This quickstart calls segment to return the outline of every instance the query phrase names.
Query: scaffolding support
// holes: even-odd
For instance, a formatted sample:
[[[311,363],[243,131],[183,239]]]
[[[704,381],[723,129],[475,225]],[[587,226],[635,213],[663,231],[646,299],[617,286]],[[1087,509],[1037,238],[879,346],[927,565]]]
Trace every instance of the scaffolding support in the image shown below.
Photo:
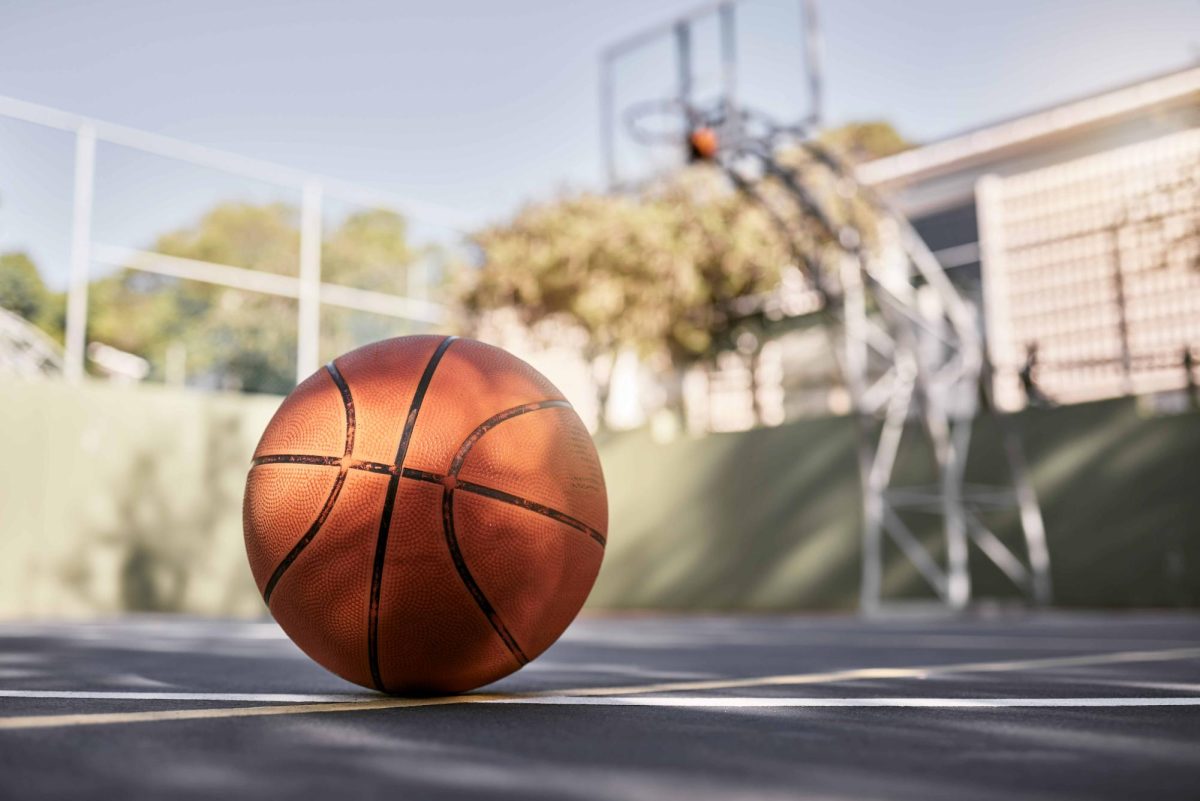
[[[76,137],[70,269],[65,327],[65,343],[64,372],[67,380],[81,381],[84,373],[88,303],[88,291],[91,261],[91,237],[96,144],[96,134],[94,126],[85,123],[76,128]]]
[[[949,609],[964,610],[973,599],[970,565],[972,543],[1036,605],[1048,604],[1052,596],[1044,524],[1017,435],[1009,419],[996,412],[1010,479],[1003,487],[968,483],[967,466],[976,421],[982,413],[980,397],[990,395],[982,333],[975,308],[962,298],[936,257],[904,216],[856,179],[851,169],[814,142],[805,128],[772,128],[759,119],[755,128],[769,133],[747,135],[744,114],[723,109],[702,120],[718,128],[724,148],[715,159],[742,192],[766,207],[783,234],[795,237],[799,228],[814,226],[823,241],[838,245],[838,263],[821,262],[794,246],[798,264],[825,301],[822,312],[835,341],[839,365],[859,426],[858,460],[862,489],[862,569],[860,603],[864,613],[878,612],[886,603],[885,549],[890,541]],[[897,485],[894,469],[903,440],[920,439],[932,457],[933,483],[917,487]],[[1011,510],[1021,526],[1025,547],[1013,549],[986,527],[984,514]],[[940,520],[940,543],[927,542],[909,526],[901,511],[936,514]],[[855,203],[870,210],[871,245],[862,212],[849,211]],[[779,209],[781,196],[793,205],[790,214]],[[806,153],[801,166],[795,166],[797,152]]]
[[[718,146],[710,158],[750,200],[761,207],[789,245],[795,268],[805,274],[825,322],[859,428],[858,462],[862,487],[863,548],[861,606],[868,614],[884,606],[887,581],[884,551],[892,542],[948,608],[960,611],[972,601],[971,543],[1023,591],[1032,603],[1047,604],[1051,598],[1049,563],[1042,517],[1014,427],[997,411],[1010,480],[1005,487],[983,487],[967,482],[968,459],[983,394],[994,411],[978,311],[958,293],[938,259],[904,215],[856,177],[856,172],[815,141],[823,110],[821,45],[815,0],[800,0],[806,83],[796,85],[812,106],[805,118],[784,126],[742,104],[736,90],[735,0],[719,0],[607,48],[601,58],[601,106],[605,163],[612,186],[617,184],[613,128],[617,118],[612,73],[618,60],[669,33],[674,39],[676,85],[672,97],[633,104],[623,112],[632,139],[642,144],[680,147],[700,127],[711,131]],[[693,96],[694,58],[691,25],[714,14],[723,47],[723,93],[699,106]],[[894,468],[903,442],[920,437],[931,456],[934,480],[922,487],[897,486]],[[1023,532],[1024,547],[1010,548],[986,526],[984,513],[1013,510]],[[940,542],[934,543],[907,524],[901,512],[935,513],[940,521]],[[642,124],[666,114],[676,115],[683,132]]]

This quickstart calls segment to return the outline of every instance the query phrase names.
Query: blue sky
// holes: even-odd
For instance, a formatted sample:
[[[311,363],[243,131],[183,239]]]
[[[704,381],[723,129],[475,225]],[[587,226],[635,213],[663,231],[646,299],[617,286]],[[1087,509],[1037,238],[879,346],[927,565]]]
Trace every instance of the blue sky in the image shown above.
[[[470,221],[502,218],[522,202],[600,183],[596,55],[604,45],[694,5],[693,0],[497,1],[385,2],[378,0],[177,3],[125,1],[0,0],[0,93],[345,179],[458,210]],[[956,0],[825,0],[820,5],[825,44],[828,118],[832,122],[885,117],[912,139],[926,140],[1192,62],[1200,55],[1200,0],[1147,0],[1137,3],[1086,0],[979,2]],[[0,249],[28,248],[56,284],[65,274],[71,147],[67,136],[0,122]],[[163,227],[183,223],[219,196],[271,199],[277,191],[183,170],[161,170],[153,161],[113,150],[100,153],[96,236],[119,245],[145,246]],[[793,26],[762,24],[743,31],[743,56],[784,53],[796,41]],[[782,69],[759,88],[789,98],[794,78]],[[779,11],[782,2],[752,0]]]

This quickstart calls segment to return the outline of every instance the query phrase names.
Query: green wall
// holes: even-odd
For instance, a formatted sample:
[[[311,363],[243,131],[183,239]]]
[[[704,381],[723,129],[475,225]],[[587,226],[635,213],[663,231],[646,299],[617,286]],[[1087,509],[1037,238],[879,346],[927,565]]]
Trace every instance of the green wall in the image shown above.
[[[272,397],[198,393],[164,388],[7,382],[0,389],[0,438],[5,456],[0,471],[0,617],[89,616],[133,610],[257,616],[263,610],[244,561],[240,519],[241,486],[255,442],[280,399]],[[609,487],[612,515],[608,553],[591,604],[604,608],[747,609],[853,608],[857,600],[859,502],[852,422],[845,418],[823,418],[764,430],[655,444],[643,431],[603,436],[599,443]],[[1078,606],[1200,606],[1200,416],[1141,417],[1130,400],[1026,412],[1019,417],[1048,527],[1057,603]],[[979,481],[1003,475],[994,431],[981,424],[970,472]],[[889,558],[885,584],[892,598],[930,597],[918,576],[901,559]],[[1014,596],[1002,576],[973,551],[972,574],[980,595]],[[897,467],[910,481],[922,481],[929,455],[907,445]],[[1012,516],[989,520],[998,534],[1020,548]],[[919,534],[936,543],[935,518],[909,520]]]
[[[0,388],[0,438],[5,456],[0,477],[0,617],[105,615],[127,610],[170,611],[240,615],[258,614],[261,606],[247,568],[241,537],[240,501],[246,468],[258,437],[279,402],[279,398],[194,393],[157,387],[124,387],[98,383],[75,387],[56,382],[20,383],[9,381]]]
[[[853,452],[856,428],[849,418],[803,420],[778,428],[657,445],[641,432],[617,435],[601,443],[614,518],[609,551],[592,603],[617,607],[798,609],[855,607],[860,563],[858,477]],[[1026,411],[1015,418],[1044,511],[1056,604],[1068,606],[1200,606],[1200,414],[1142,417],[1132,399]],[[994,419],[978,424],[967,479],[987,484],[1007,478]],[[885,564],[885,595],[899,600],[934,597],[915,570],[892,549]],[[977,597],[1018,598],[1016,588],[973,547],[970,568]],[[903,440],[896,473],[907,483],[928,482],[930,459],[915,437]],[[995,533],[1019,554],[1025,553],[1014,513],[985,518]],[[939,518],[908,514],[905,521],[937,551]]]

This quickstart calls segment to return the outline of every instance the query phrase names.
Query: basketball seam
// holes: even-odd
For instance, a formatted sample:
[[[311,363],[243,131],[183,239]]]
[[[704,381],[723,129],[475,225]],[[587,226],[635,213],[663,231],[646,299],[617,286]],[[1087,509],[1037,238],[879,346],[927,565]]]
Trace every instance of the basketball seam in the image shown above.
[[[522,508],[526,510],[555,520],[586,534],[603,547],[606,543],[606,537],[596,529],[583,521],[554,508],[500,489],[474,482],[457,481],[458,489]],[[398,474],[403,478],[441,485],[448,476],[439,473],[406,467],[401,469],[391,464],[362,460],[354,460],[347,465],[348,469],[386,475]],[[339,457],[323,457],[298,454],[280,454],[255,459],[255,466],[266,464],[295,464],[319,466],[339,466],[345,461]]]
[[[368,623],[368,656],[371,675],[376,688],[382,692],[386,692],[378,663],[378,641],[379,605],[382,586],[382,577],[386,559],[386,550],[399,480],[418,416],[426,393],[439,363],[447,350],[456,337],[450,336],[444,339],[434,351],[419,380],[408,411],[390,476],[377,538],[369,600]]]
[[[347,477],[348,467],[344,459],[332,462],[326,461],[331,457],[308,457],[296,455],[279,455],[258,458],[253,461],[253,466],[275,463],[312,464],[339,464],[338,474],[322,508],[306,532],[293,546],[276,567],[263,590],[263,598],[268,607],[275,588],[284,574],[315,537],[331,513]],[[348,385],[334,363],[330,362],[324,367],[342,396],[346,420],[345,456],[349,457],[353,447],[356,426],[353,400]]]
[[[291,464],[321,466],[340,466],[342,461],[341,457],[300,454],[273,454],[254,458],[251,466],[259,466],[271,464]]]
[[[554,520],[587,535],[602,547],[606,545],[606,538],[597,530],[580,520],[553,508],[538,503],[529,499],[514,495],[492,487],[471,482],[459,481],[456,486],[457,489],[520,508]]]
[[[483,435],[503,422],[525,414],[548,408],[572,408],[567,401],[560,399],[551,399],[524,404],[499,412],[476,427],[467,437],[453,458],[443,484],[443,527],[448,549],[460,578],[496,633],[521,666],[527,664],[529,660],[517,641],[483,591],[470,571],[458,545],[453,516],[453,497],[458,475],[470,451]]]
[[[455,530],[453,506],[453,489],[446,487],[443,492],[442,505],[444,536],[453,562],[461,580],[497,635],[520,665],[524,666],[529,660],[469,570],[459,547]]]
[[[557,520],[587,534],[603,546],[606,540],[598,530],[565,513],[523,497],[481,484],[458,480],[458,476],[470,451],[486,433],[505,421],[531,412],[549,408],[559,408],[574,409],[569,402],[559,399],[551,399],[516,406],[498,413],[477,427],[466,439],[452,460],[448,476],[454,479],[456,486],[467,491],[520,507]]]
[[[470,433],[452,459],[448,474],[457,477],[469,452],[483,435],[505,421],[534,411],[549,408],[572,408],[567,401],[559,399],[552,399],[524,404],[499,412],[478,426]]]

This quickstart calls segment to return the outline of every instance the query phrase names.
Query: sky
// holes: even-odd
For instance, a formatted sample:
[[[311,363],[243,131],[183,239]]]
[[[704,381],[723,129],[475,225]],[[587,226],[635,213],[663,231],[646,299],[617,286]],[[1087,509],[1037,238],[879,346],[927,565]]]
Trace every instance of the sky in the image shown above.
[[[159,0],[0,0],[0,94],[167,135],[366,185],[448,209],[468,227],[508,216],[523,203],[602,183],[598,105],[598,52],[605,46],[695,5],[695,0],[445,0],[417,3],[392,0],[163,2]],[[823,41],[827,122],[886,118],[911,140],[925,141],[1191,63],[1200,58],[1200,0],[1086,0],[971,2],[960,0],[823,0],[819,5]],[[95,237],[107,243],[141,247],[223,197],[294,200],[289,193],[102,146],[98,156]],[[71,142],[69,136],[0,119],[0,250],[27,249],[57,286],[65,278],[69,242]],[[795,0],[748,0],[759,7],[738,31],[744,81],[783,106],[805,104],[796,25],[779,23],[795,10]],[[660,65],[650,63],[631,72],[643,88],[668,84]],[[417,229],[433,239],[453,234],[417,220]]]

